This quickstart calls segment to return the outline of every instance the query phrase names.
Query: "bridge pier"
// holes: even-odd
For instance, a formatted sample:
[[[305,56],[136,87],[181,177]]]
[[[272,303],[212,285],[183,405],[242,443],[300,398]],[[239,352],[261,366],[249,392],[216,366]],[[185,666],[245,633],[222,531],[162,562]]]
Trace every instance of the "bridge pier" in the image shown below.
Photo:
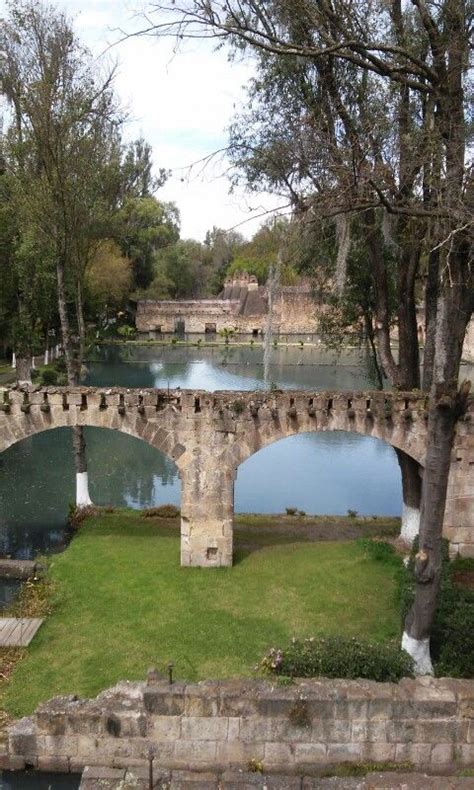
[[[220,567],[232,565],[233,547],[234,483],[234,470],[220,459],[199,450],[190,465],[180,471],[181,483],[181,566]]]
[[[443,536],[450,540],[450,556],[474,557],[474,444],[472,435],[469,431],[470,423],[461,423],[457,431],[457,439],[451,463],[443,527]]]

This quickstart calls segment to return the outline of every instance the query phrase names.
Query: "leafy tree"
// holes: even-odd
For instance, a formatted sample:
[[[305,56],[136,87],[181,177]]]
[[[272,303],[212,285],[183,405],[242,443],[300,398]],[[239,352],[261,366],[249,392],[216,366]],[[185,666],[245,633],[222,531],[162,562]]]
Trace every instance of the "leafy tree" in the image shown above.
[[[109,307],[115,312],[124,306],[131,290],[133,276],[130,261],[122,255],[121,250],[113,240],[105,240],[100,242],[86,270],[85,278],[86,290],[89,304],[95,314],[106,314]]]
[[[117,128],[120,123],[112,89],[113,73],[101,78],[95,70],[89,53],[80,46],[66,17],[49,6],[42,7],[32,0],[17,0],[11,3],[9,16],[0,29],[0,43],[3,55],[0,68],[3,91],[12,109],[13,120],[7,132],[7,162],[15,184],[12,190],[20,210],[20,250],[24,250],[29,238],[41,239],[55,270],[59,317],[69,383],[76,383],[80,374],[85,334],[83,307],[83,279],[92,244],[96,240],[103,213],[111,199],[104,192],[104,186],[111,184],[107,177],[110,158],[116,156]],[[79,505],[90,501],[87,489],[87,471],[83,430],[79,427],[73,429]],[[79,337],[79,348],[74,347],[74,323]],[[34,280],[30,279],[30,289],[34,289]]]
[[[144,197],[127,197],[118,211],[115,220],[116,233],[115,237],[122,250],[123,254],[131,261],[134,275],[134,286],[140,290],[149,286],[153,278],[153,270],[155,255],[158,250],[172,244],[179,239],[179,214],[175,205],[170,203],[163,203],[151,196]]]

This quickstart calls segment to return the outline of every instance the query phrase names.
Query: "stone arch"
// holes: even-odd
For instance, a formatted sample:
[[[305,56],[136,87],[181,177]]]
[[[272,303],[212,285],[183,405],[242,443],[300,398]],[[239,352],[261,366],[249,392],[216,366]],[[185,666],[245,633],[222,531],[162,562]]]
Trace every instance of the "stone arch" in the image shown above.
[[[185,446],[177,439],[173,426],[161,424],[159,420],[150,420],[134,413],[127,412],[120,414],[116,409],[89,407],[84,409],[70,404],[68,409],[52,405],[47,411],[43,411],[40,404],[32,404],[26,412],[14,407],[10,412],[0,412],[0,453],[17,443],[34,435],[50,430],[77,426],[92,427],[120,432],[140,440],[162,453],[179,468],[181,456],[185,453]]]
[[[378,421],[369,423],[345,417],[337,420],[329,420],[318,424],[316,421],[301,420],[300,422],[292,421],[268,423],[257,428],[251,427],[239,435],[240,443],[238,448],[235,469],[261,449],[291,436],[306,434],[326,432],[344,432],[377,439],[394,448],[401,450],[423,467],[425,459],[425,449],[424,436],[420,437],[415,431],[407,431],[406,427],[394,424],[390,427]]]

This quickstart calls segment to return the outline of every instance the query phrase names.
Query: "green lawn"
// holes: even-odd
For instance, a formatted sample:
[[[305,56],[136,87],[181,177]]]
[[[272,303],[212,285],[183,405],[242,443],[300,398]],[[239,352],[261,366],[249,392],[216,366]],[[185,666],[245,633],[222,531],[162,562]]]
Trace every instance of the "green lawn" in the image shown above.
[[[177,523],[142,518],[138,513],[119,511],[87,520],[65,553],[55,557],[50,570],[55,589],[54,612],[45,622],[5,688],[2,701],[6,710],[14,716],[29,714],[40,701],[68,691],[89,697],[121,679],[144,679],[148,667],[155,663],[162,667],[173,660],[177,678],[197,679],[251,675],[260,657],[269,647],[284,644],[293,636],[340,633],[384,640],[398,635],[399,620],[393,567],[372,561],[355,541],[298,542],[296,529],[294,542],[277,540],[273,545],[268,536],[253,543],[247,524],[241,538],[237,529],[236,561],[233,568],[204,570],[179,567],[179,540]]]

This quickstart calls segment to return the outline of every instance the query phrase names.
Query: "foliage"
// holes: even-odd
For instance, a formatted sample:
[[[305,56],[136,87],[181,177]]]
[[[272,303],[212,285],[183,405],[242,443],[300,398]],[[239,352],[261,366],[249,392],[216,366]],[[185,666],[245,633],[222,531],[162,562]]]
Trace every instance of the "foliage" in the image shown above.
[[[292,516],[297,515],[298,511],[297,508],[293,507],[286,507],[286,514],[290,516]]]
[[[133,278],[130,261],[122,254],[118,245],[113,240],[102,240],[97,246],[87,267],[85,276],[86,290],[91,310],[96,314],[105,314],[109,307],[115,312],[124,306],[131,291]]]
[[[293,639],[287,648],[281,649],[271,648],[261,661],[259,667],[264,673],[298,677],[359,678],[368,679],[384,682],[397,682],[404,677],[413,676],[413,661],[397,644],[375,644],[353,637],[334,636],[336,637],[312,638],[301,640]]]
[[[137,332],[136,328],[128,324],[124,324],[117,328],[117,333],[121,338],[126,339],[132,339],[136,336]]]
[[[152,518],[156,517],[161,518],[178,518],[180,515],[180,509],[172,504],[164,504],[156,507],[144,509],[142,512],[143,518]]]
[[[53,368],[45,368],[41,374],[42,384],[46,386],[56,385],[58,382],[58,371]]]
[[[176,242],[179,237],[179,214],[175,204],[160,202],[153,196],[126,198],[115,216],[115,238],[123,253],[131,262],[135,288],[146,288],[151,284],[154,274],[154,267],[157,251]]]

